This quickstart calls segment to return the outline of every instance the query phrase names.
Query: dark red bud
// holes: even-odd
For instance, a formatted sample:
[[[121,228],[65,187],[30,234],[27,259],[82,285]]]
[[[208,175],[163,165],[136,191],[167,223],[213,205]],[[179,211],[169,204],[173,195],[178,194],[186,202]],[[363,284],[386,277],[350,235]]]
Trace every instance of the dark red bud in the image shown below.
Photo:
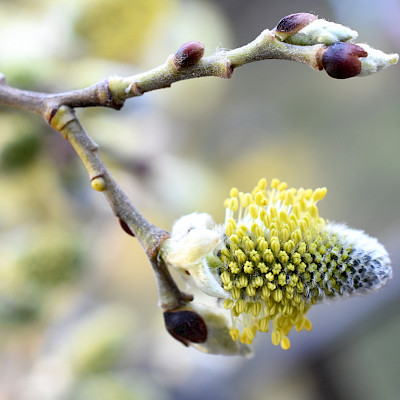
[[[131,231],[129,227],[126,223],[126,222],[121,219],[119,219],[119,222],[123,230],[128,234],[132,236],[135,236],[133,232]]]
[[[207,339],[207,327],[203,319],[196,313],[190,310],[180,310],[178,311],[168,311],[164,312],[164,320],[167,331],[176,339],[181,342],[186,346],[189,346],[190,342],[195,343],[204,343]]]
[[[329,46],[325,51],[322,58],[322,66],[331,78],[342,79],[350,78],[360,74],[362,67],[359,57],[367,57],[368,53],[361,47],[355,44],[340,42],[336,42]]]
[[[280,21],[277,25],[274,30],[277,32],[283,33],[291,35],[297,32],[306,26],[310,23],[318,18],[316,15],[308,13],[294,13],[296,14],[291,14],[287,16],[280,20]]]
[[[182,68],[191,66],[195,64],[203,57],[205,49],[204,45],[200,42],[196,41],[191,41],[182,45],[175,54],[175,61],[177,66]]]

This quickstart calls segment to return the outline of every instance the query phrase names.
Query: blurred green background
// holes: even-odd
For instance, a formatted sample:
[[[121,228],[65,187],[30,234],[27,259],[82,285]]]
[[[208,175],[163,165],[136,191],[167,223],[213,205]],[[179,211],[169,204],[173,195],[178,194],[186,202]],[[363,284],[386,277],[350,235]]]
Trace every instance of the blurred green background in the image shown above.
[[[382,291],[364,298],[354,298],[315,307],[310,313],[313,331],[291,335],[292,349],[286,352],[273,346],[266,334],[257,337],[253,359],[208,356],[183,347],[165,332],[151,269],[138,243],[122,231],[102,195],[93,191],[81,163],[66,142],[37,117],[7,109],[0,109],[0,400],[76,400],[265,399],[284,400],[367,399],[395,400],[399,392],[400,351],[397,342],[400,334],[399,287],[398,272],[400,231],[399,200],[400,146],[400,70],[397,66],[370,77],[338,81],[307,66],[273,59],[236,69],[231,80],[208,78],[177,83],[169,89],[153,92],[127,102],[121,112],[101,108],[76,111],[88,132],[100,146],[100,152],[116,178],[138,208],[153,223],[169,231],[175,218],[192,211],[209,212],[219,222],[223,222],[223,201],[232,185],[247,191],[262,177],[278,178],[295,187],[328,187],[328,194],[319,207],[322,216],[366,231],[384,243],[393,260],[394,278]],[[219,48],[235,48],[250,41],[266,28],[273,28],[282,17],[293,12],[311,12],[359,31],[361,41],[388,52],[400,52],[399,0],[366,1],[356,0],[289,0],[282,2],[263,0],[0,0],[0,69],[10,84],[23,89],[53,92],[83,88],[113,74],[132,75],[161,64],[186,41],[197,40],[206,44],[206,55]]]

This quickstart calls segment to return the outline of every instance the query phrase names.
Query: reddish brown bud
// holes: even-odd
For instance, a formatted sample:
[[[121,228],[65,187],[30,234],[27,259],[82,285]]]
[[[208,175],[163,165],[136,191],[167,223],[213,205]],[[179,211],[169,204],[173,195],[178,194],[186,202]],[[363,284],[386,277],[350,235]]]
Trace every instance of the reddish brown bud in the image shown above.
[[[361,47],[354,44],[342,42],[336,42],[329,46],[325,51],[322,57],[322,66],[331,78],[342,79],[350,78],[360,74],[362,67],[359,57],[367,57],[368,53]]]
[[[120,219],[119,220],[120,225],[125,232],[131,236],[135,236],[134,234],[124,220]]]
[[[316,15],[308,13],[294,13],[296,14],[291,14],[287,16],[280,20],[280,21],[274,29],[277,32],[285,34],[285,36],[289,36],[294,34],[306,26],[310,23],[318,18]]]
[[[195,343],[204,343],[207,339],[207,327],[203,319],[196,312],[188,310],[179,310],[177,311],[168,311],[164,312],[164,320],[167,331],[176,339],[181,342],[186,346],[189,346],[190,342]]]
[[[191,66],[195,64],[203,57],[205,48],[201,42],[195,41],[191,41],[182,45],[175,54],[175,62],[177,66],[182,68]]]

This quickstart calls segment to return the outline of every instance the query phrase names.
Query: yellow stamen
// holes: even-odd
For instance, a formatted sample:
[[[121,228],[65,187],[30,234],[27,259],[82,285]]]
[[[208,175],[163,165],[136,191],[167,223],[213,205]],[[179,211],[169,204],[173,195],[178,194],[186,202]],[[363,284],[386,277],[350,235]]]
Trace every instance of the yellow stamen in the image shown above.
[[[290,349],[291,346],[289,338],[286,336],[284,336],[281,341],[281,347],[283,350],[287,350]]]
[[[330,263],[343,262],[349,255],[352,249],[337,250],[338,258],[331,259],[330,251],[336,244],[335,240],[321,233],[325,222],[319,215],[316,203],[326,195],[326,188],[310,189],[287,189],[287,184],[276,179],[272,180],[269,190],[265,179],[261,179],[251,193],[243,193],[233,188],[225,204],[228,209],[225,225],[225,233],[227,237],[227,246],[221,249],[220,258],[223,264],[220,270],[220,281],[223,288],[230,293],[230,298],[223,301],[224,308],[230,309],[234,321],[240,324],[238,328],[234,326],[230,332],[233,339],[248,343],[253,341],[257,331],[268,332],[269,321],[273,322],[272,342],[284,349],[290,349],[288,334],[292,329],[311,329],[311,323],[305,316],[309,307],[321,293],[317,288],[305,289],[309,284],[327,285],[325,264]],[[331,287],[338,287],[336,275],[330,275],[328,281]],[[237,219],[232,218],[235,211],[239,211]]]

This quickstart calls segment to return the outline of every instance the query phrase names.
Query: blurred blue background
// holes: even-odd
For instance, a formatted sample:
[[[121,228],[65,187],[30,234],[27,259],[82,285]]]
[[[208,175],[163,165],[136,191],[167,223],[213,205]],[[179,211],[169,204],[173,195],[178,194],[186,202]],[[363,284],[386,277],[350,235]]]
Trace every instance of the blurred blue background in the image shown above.
[[[397,400],[399,391],[400,352],[397,345],[400,329],[398,264],[400,233],[399,201],[400,145],[400,70],[397,66],[370,77],[339,81],[294,62],[270,60],[239,67],[230,80],[207,78],[177,83],[167,90],[160,90],[126,102],[122,110],[86,109],[76,111],[89,134],[100,145],[100,153],[132,201],[151,222],[169,231],[175,218],[194,211],[211,213],[217,222],[223,222],[223,201],[232,185],[249,191],[261,177],[285,179],[293,187],[328,187],[328,195],[319,206],[321,216],[362,229],[381,240],[391,255],[395,278],[377,294],[319,305],[309,312],[314,330],[291,335],[289,352],[273,346],[267,334],[256,337],[253,359],[204,355],[173,340],[164,329],[152,271],[138,243],[122,231],[103,197],[90,188],[86,172],[66,141],[35,116],[1,108],[0,117],[0,400],[42,400],[223,399],[328,400],[332,399]],[[113,74],[132,75],[161,64],[185,42],[196,39],[206,45],[206,56],[219,48],[234,48],[250,42],[265,28],[273,28],[282,17],[293,12],[311,12],[359,31],[359,40],[389,53],[400,51],[400,1],[369,2],[358,0],[289,0],[282,2],[259,0],[84,0],[0,0],[0,68],[10,85],[25,89],[53,92],[83,88]]]

